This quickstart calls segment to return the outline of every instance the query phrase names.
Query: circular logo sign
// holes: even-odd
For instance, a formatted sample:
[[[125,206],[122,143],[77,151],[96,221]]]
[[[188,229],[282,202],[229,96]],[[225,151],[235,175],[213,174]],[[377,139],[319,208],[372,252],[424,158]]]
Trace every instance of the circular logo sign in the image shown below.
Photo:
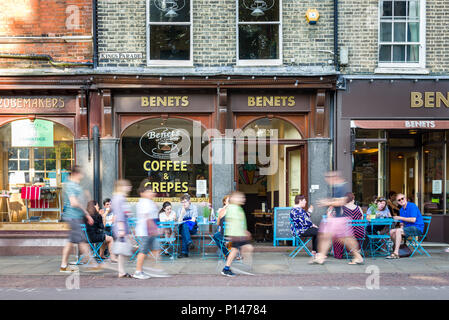
[[[142,151],[149,156],[156,159],[165,159],[163,160],[174,158],[181,157],[187,153],[190,149],[190,138],[189,134],[186,130],[166,127],[153,129],[148,131],[140,138],[139,145]]]

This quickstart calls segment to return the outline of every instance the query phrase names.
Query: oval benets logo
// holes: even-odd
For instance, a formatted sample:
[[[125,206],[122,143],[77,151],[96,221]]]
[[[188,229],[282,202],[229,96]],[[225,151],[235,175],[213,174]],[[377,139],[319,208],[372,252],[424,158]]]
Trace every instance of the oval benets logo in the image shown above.
[[[186,130],[166,127],[158,128],[147,131],[140,139],[139,144],[142,151],[149,156],[156,159],[170,159],[184,156],[190,149],[190,138],[189,134]]]

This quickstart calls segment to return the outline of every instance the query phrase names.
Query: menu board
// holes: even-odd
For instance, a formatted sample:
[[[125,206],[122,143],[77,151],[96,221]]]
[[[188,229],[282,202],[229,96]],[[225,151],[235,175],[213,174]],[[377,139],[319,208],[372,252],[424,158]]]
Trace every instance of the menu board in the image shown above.
[[[274,210],[274,219],[273,246],[277,246],[279,241],[283,240],[294,241],[295,239],[292,234],[290,223],[290,213],[291,207],[275,207]]]

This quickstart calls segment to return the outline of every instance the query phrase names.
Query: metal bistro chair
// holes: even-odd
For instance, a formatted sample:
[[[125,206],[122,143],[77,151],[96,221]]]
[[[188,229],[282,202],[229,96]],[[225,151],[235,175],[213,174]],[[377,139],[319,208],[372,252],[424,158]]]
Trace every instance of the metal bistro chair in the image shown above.
[[[309,256],[313,256],[309,249],[308,249],[307,245],[312,239],[312,237],[299,236],[294,233],[293,232],[294,241],[294,245],[296,245],[296,247],[289,255],[289,257],[294,258],[303,248]],[[293,220],[292,222],[291,216],[289,219],[290,221],[290,225],[292,225]],[[301,239],[305,239],[304,241]]]
[[[177,256],[177,238],[175,230],[176,230],[176,223],[173,221],[160,222],[160,220],[157,224],[159,229],[160,228],[163,230],[169,229],[171,236],[167,238],[164,233],[162,231],[158,239],[160,248],[161,249],[159,255],[167,255],[172,262]]]
[[[394,219],[390,218],[383,218],[379,219],[371,219],[368,226],[384,226],[388,229],[384,234],[380,234],[374,233],[374,230],[372,229],[373,232],[368,234],[367,235],[369,243],[370,255],[374,258],[377,256],[385,256],[389,254],[389,248],[391,243],[390,234],[391,227],[394,223]]]
[[[366,228],[368,224],[368,221],[363,219],[359,219],[361,220],[349,220],[347,225],[351,228],[356,228],[360,227],[364,229],[364,236],[362,237],[357,237],[355,238],[359,245],[361,254],[365,259],[365,254],[363,248],[363,242],[365,241],[366,237]],[[346,247],[346,245],[344,245],[344,253],[346,257],[346,259],[350,259],[350,255]]]
[[[84,233],[86,237],[88,244],[92,251],[86,264],[90,264],[89,263],[92,259],[96,259],[98,262],[102,263],[104,262],[99,253],[99,249],[100,249],[104,242],[103,240],[101,243],[92,243],[89,238],[87,233],[87,229],[85,224],[81,224],[81,229]],[[82,258],[83,260],[83,255],[80,255],[78,261],[74,264],[78,265],[81,264]]]
[[[422,243],[425,239],[429,230],[431,221],[431,216],[423,216],[424,226],[424,232],[422,236],[412,237],[407,238],[406,241],[410,246],[414,248],[413,253],[409,256],[411,257],[413,256],[415,252],[417,252],[422,255],[425,254],[430,258],[430,254],[422,247]]]

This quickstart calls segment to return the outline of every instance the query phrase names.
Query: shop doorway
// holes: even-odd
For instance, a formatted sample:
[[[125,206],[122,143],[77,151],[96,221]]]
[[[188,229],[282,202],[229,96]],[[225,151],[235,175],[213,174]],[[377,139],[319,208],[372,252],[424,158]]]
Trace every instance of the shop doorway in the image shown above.
[[[295,196],[299,194],[307,195],[307,176],[306,143],[302,141],[298,130],[288,122],[278,119],[269,120],[264,118],[251,123],[243,130],[247,137],[251,137],[251,133],[255,134],[257,138],[264,137],[268,138],[275,132],[280,135],[274,144],[269,142],[264,146],[257,145],[257,141],[250,139],[244,140],[244,152],[243,163],[236,163],[236,183],[237,189],[246,194],[246,202],[243,208],[246,214],[249,231],[257,236],[260,232],[256,229],[262,224],[268,226],[272,223],[274,207],[286,207],[293,206]],[[267,242],[271,238],[264,237]],[[254,129],[249,132],[249,128]],[[264,160],[269,159],[268,163]]]
[[[418,150],[414,151],[395,151],[393,150],[389,152],[389,190],[393,190],[396,192],[405,194],[408,200],[418,204],[418,197],[419,181],[418,177],[419,159],[419,154]]]

